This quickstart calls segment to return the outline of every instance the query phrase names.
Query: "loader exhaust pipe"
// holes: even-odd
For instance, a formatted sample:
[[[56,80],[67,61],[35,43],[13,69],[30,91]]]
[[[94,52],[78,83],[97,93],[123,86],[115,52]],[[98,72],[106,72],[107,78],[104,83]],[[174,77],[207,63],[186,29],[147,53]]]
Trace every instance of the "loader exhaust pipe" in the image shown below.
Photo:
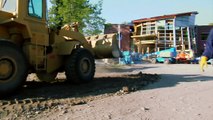
[[[101,35],[91,36],[86,37],[87,41],[88,41],[92,48],[95,53],[95,57],[98,59],[109,58],[119,58],[121,56],[121,52],[118,46],[118,40],[116,38],[116,34],[114,33],[112,34],[105,34]]]

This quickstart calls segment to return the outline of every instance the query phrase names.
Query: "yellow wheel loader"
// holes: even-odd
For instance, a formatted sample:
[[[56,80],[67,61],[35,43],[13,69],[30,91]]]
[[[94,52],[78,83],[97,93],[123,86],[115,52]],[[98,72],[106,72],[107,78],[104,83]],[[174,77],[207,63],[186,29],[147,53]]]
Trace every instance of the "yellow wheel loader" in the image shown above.
[[[30,73],[35,73],[41,81],[53,82],[58,72],[65,72],[67,80],[76,83],[88,82],[93,79],[95,72],[95,58],[104,58],[119,57],[120,53],[117,42],[115,34],[108,34],[86,37],[80,33],[75,31],[68,30],[63,28],[57,30],[53,30],[48,27],[46,19],[46,13],[47,9],[46,4],[46,0],[0,0],[0,95],[7,95],[21,87],[26,80],[27,75]]]

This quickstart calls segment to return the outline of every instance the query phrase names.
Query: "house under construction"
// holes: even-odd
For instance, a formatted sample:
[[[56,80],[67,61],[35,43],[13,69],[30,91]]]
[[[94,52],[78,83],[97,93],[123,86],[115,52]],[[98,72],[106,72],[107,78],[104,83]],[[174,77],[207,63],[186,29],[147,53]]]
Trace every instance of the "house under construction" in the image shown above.
[[[195,17],[198,12],[186,12],[188,13],[183,13],[167,15],[160,16],[135,20],[133,20],[134,28],[134,32],[132,37],[136,46],[135,47],[135,51],[143,54],[146,53],[150,53],[166,49],[171,47],[175,47],[178,51],[187,51],[191,49],[194,50],[195,47],[196,49],[195,34],[194,36]]]

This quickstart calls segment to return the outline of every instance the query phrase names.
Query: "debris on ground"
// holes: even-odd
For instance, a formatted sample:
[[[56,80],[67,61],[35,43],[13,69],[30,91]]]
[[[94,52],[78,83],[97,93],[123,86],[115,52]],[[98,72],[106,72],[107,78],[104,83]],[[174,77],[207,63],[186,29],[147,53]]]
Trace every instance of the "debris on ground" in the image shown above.
[[[119,75],[117,74],[112,76],[102,77],[95,77],[93,82],[86,84],[77,85],[67,84],[66,82],[50,83],[31,81],[26,82],[25,87],[15,95],[6,99],[0,100],[0,119],[7,117],[13,119],[14,118],[26,119],[33,118],[39,114],[44,114],[47,112],[62,111],[62,114],[66,114],[68,111],[66,109],[72,106],[86,104],[92,101],[105,98],[111,96],[119,96],[131,93],[143,89],[143,87],[160,79],[160,76],[156,74],[148,74],[140,72],[136,74]]]

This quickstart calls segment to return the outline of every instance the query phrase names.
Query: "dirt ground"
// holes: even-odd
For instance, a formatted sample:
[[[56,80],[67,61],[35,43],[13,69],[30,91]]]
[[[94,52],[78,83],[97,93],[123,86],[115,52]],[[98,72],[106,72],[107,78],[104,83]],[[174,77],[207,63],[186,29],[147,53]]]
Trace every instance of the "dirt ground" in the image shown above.
[[[96,68],[96,72],[94,81],[88,84],[76,85],[69,84],[65,82],[59,82],[51,84],[47,83],[32,81],[35,79],[33,75],[28,77],[28,81],[18,93],[8,98],[0,100],[0,119],[23,119],[56,120],[60,119],[65,120],[142,120],[213,120],[213,67],[209,65],[205,72],[200,72],[199,66],[196,64],[171,64],[167,65],[163,64],[137,64],[129,66],[107,64],[97,63]],[[58,75],[58,81],[62,81],[66,79],[63,73]]]

